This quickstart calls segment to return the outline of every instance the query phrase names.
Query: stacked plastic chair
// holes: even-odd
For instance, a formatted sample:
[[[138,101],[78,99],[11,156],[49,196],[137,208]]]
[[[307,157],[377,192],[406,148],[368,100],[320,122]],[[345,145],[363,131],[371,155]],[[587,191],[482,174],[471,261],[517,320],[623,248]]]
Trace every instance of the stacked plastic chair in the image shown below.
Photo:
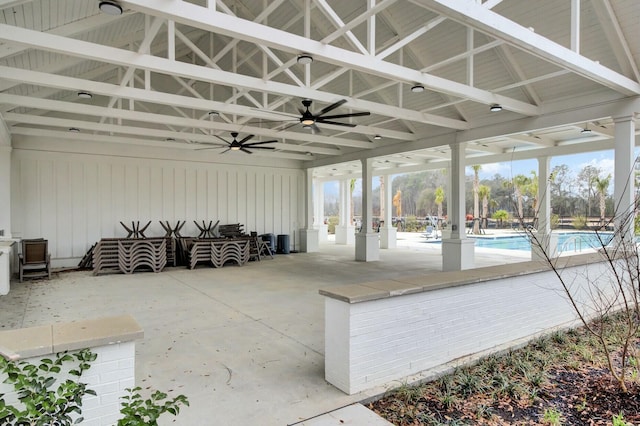
[[[244,239],[240,239],[223,241],[217,241],[211,242],[211,261],[214,267],[222,267],[229,262],[233,262],[241,266],[248,262],[250,257],[250,241],[248,237]]]
[[[204,262],[210,262],[212,257],[211,252],[211,239],[199,239],[197,240],[193,240],[188,250],[188,254],[189,268],[194,269],[197,263]]]
[[[102,238],[94,247],[92,256],[93,270],[93,274],[97,275],[101,273],[111,273],[120,272],[118,260],[118,241],[121,239],[113,238]]]
[[[166,265],[167,261],[167,252],[166,241],[163,237],[162,239],[150,239],[132,240],[130,239],[118,241],[118,262],[120,271],[126,274],[130,274],[139,268],[145,267],[157,273],[162,271]]]

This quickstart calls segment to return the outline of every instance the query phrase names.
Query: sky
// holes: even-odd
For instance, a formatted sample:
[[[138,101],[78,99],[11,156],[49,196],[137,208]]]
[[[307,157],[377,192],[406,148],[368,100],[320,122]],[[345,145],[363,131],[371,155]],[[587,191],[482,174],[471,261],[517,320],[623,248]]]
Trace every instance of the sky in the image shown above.
[[[594,152],[552,157],[550,163],[550,171],[558,165],[566,164],[569,168],[571,175],[575,178],[578,173],[587,165],[591,165],[600,168],[603,172],[601,176],[605,177],[608,174],[614,175],[614,151],[612,150]],[[524,160],[487,164],[483,164],[479,173],[480,179],[491,179],[495,174],[499,174],[508,179],[510,179],[519,174],[530,176],[532,170],[537,172],[538,168],[538,164],[536,159]],[[325,195],[332,195],[337,196],[339,189],[337,180],[333,182],[327,182],[324,187]],[[361,194],[361,186],[358,179],[354,192],[355,196]],[[379,180],[377,176],[373,178],[373,188],[379,187]],[[467,166],[466,171],[466,175],[473,175],[472,169]],[[610,184],[613,185],[613,178]]]
[[[600,168],[605,176],[610,173],[613,177],[614,165],[614,153],[613,150],[605,151],[551,157],[550,170],[556,166],[565,164],[569,167],[571,174],[575,177],[585,166],[590,165]],[[538,168],[538,164],[536,159],[508,162],[488,164],[483,164],[479,173],[480,179],[490,179],[497,173],[509,179],[519,174],[523,174],[529,176],[532,170],[537,172]],[[467,168],[466,174],[472,174],[471,168]]]

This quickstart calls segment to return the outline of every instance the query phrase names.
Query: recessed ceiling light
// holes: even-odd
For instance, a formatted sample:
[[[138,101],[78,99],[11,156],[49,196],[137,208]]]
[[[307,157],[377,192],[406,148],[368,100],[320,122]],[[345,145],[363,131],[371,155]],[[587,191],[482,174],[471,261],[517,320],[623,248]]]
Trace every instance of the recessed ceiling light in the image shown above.
[[[219,112],[215,111],[210,111],[209,110],[208,115],[212,117],[217,117],[219,116]]]
[[[109,0],[106,0],[99,3],[99,7],[100,11],[109,15],[116,16],[120,15],[124,12],[122,8],[117,2]]]
[[[313,61],[313,57],[307,54],[300,54],[297,58],[297,63],[303,65],[311,64]]]
[[[75,127],[72,127],[67,130],[70,132],[75,133],[79,133],[80,131],[80,129]]]
[[[415,93],[419,93],[424,91],[425,89],[423,85],[417,84],[411,87],[411,92]]]
[[[83,91],[81,91],[77,93],[77,96],[80,98],[86,99],[90,99],[92,98],[92,94],[89,92]]]
[[[503,110],[502,106],[498,104],[492,104],[490,107],[490,112],[499,112]]]
[[[382,136],[378,134],[377,133],[374,137],[375,140],[381,140],[382,138]]]
[[[310,152],[306,152],[305,155],[310,156],[314,155]]]

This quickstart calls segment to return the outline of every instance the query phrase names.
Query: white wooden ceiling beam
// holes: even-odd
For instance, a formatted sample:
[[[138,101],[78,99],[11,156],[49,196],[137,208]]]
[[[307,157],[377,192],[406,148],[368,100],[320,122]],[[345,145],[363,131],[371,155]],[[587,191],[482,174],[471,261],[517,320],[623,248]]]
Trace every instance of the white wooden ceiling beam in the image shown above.
[[[160,125],[171,125],[183,127],[190,127],[229,132],[238,130],[238,125],[205,120],[191,119],[183,117],[118,109],[111,109],[104,107],[45,99],[41,99],[24,96],[5,94],[0,94],[0,104],[5,104],[33,108],[40,108],[55,111],[100,117],[105,116],[117,119],[152,123]],[[271,138],[278,138],[337,146],[344,146],[356,148],[370,149],[374,146],[369,142],[288,131],[280,131],[245,125],[241,127],[245,132]]]
[[[610,0],[597,0],[591,2],[595,12],[609,43],[624,73],[628,76],[635,79],[636,81],[640,81],[640,73],[626,38],[620,26],[611,4]]]
[[[401,49],[405,46],[446,20],[446,19],[442,17],[438,17],[429,21],[415,31],[399,40],[392,45],[378,53],[376,56],[376,58],[381,60]]]
[[[345,26],[345,24],[335,11],[331,7],[326,0],[314,0],[318,7],[322,12],[333,24],[337,28],[341,28]],[[349,43],[357,49],[360,53],[364,55],[368,55],[369,53],[366,48],[349,29],[344,34]]]
[[[54,28],[44,33],[58,35],[68,37],[73,37],[89,31],[93,31],[102,26],[111,23],[113,23],[116,17],[102,13],[91,16],[63,25]],[[10,44],[0,46],[0,59],[21,53],[28,49],[30,47]],[[118,18],[121,19],[133,15],[134,11],[126,11]]]
[[[26,44],[43,49],[99,61],[108,61],[115,64],[149,70],[169,75],[174,74],[203,81],[260,91],[264,91],[296,97],[315,99],[330,103],[335,102],[341,95],[293,86],[281,83],[219,70],[153,56],[77,40],[49,35],[38,32],[0,24],[0,40]],[[350,107],[357,109],[368,110],[373,113],[456,129],[465,129],[470,126],[465,122],[402,108],[347,97]],[[245,109],[244,114],[264,119],[266,112],[252,109]],[[203,108],[195,98],[192,105],[186,107]],[[14,80],[23,80],[12,73]],[[219,105],[219,110],[225,111],[224,105]],[[97,82],[86,82],[87,86]],[[50,84],[43,82],[45,86]],[[274,117],[273,113],[269,116]]]
[[[532,31],[514,22],[471,1],[425,0],[412,0],[412,2],[448,17],[465,25],[471,26],[476,29],[536,56],[562,68],[567,69],[585,78],[589,79],[621,93],[627,96],[640,94],[640,84],[622,75]]]
[[[539,108],[528,103],[432,75],[402,66],[380,60],[374,57],[328,45],[280,30],[212,11],[184,1],[170,0],[159,2],[155,0],[129,0],[125,2],[130,7],[141,12],[172,19],[183,24],[261,45],[265,45],[295,54],[299,53],[301,49],[319,59],[337,65],[411,84],[419,83],[432,90],[467,99],[488,105],[495,103],[501,104],[505,109],[525,115],[534,116],[540,113]]]
[[[103,124],[95,122],[73,119],[66,119],[50,117],[39,117],[26,114],[7,113],[2,115],[7,123],[15,123],[39,125],[44,126],[59,127],[67,129],[74,127],[82,131],[89,130],[98,132],[161,138],[165,141],[170,138],[205,144],[226,146],[216,138],[208,134],[188,133],[173,131],[162,130],[146,127],[126,126],[111,124]],[[269,145],[280,150],[288,150],[300,152],[308,152],[326,155],[341,155],[341,150],[334,148],[327,148],[310,145],[300,145],[288,143],[274,143]],[[256,139],[251,141],[256,143],[260,139]]]
[[[166,141],[157,141],[146,139],[139,139],[135,138],[106,135],[93,134],[71,133],[67,131],[59,131],[47,129],[37,129],[31,128],[13,127],[11,130],[12,134],[17,135],[32,136],[49,139],[56,138],[64,140],[87,141],[91,141],[109,143],[117,143],[129,146],[134,145],[139,145],[156,147],[185,149],[185,146],[193,150],[197,150],[203,147],[199,144],[190,144]],[[303,161],[309,161],[309,156],[301,154],[282,152],[272,152],[265,150],[253,150],[252,155],[256,157],[262,157],[282,159],[289,159]]]
[[[504,44],[504,42],[500,40],[496,40],[485,44],[481,46],[476,47],[442,61],[433,64],[428,66],[421,69],[421,71],[425,72],[429,72],[442,67],[470,57],[479,53],[495,48]]]
[[[387,8],[398,0],[383,0],[373,7],[369,7],[367,11],[361,14],[347,23],[343,25],[343,26],[321,40],[324,43],[328,44],[339,37],[366,21],[367,19],[372,18],[378,13]]]

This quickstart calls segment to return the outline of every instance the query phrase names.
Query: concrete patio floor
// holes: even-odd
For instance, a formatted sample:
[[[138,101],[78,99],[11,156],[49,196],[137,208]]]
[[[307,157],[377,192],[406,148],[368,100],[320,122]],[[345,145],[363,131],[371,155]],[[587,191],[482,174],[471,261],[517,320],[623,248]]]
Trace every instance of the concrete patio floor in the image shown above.
[[[191,405],[183,410],[177,418],[169,416],[161,424],[197,425],[280,425],[293,424],[384,392],[383,388],[349,396],[324,381],[324,301],[317,289],[324,287],[430,273],[441,269],[440,245],[427,243],[419,234],[399,233],[398,249],[380,250],[380,261],[366,263],[354,261],[355,247],[321,243],[320,252],[279,255],[241,267],[231,266],[218,269],[202,266],[192,270],[170,267],[159,273],[120,274],[93,276],[90,271],[56,273],[51,281],[12,282],[9,295],[0,297],[0,329],[10,329],[123,314],[132,314],[144,329],[145,338],[136,345],[136,385],[187,395]],[[476,267],[526,260],[528,256],[516,253],[497,255],[488,250],[476,250]]]

